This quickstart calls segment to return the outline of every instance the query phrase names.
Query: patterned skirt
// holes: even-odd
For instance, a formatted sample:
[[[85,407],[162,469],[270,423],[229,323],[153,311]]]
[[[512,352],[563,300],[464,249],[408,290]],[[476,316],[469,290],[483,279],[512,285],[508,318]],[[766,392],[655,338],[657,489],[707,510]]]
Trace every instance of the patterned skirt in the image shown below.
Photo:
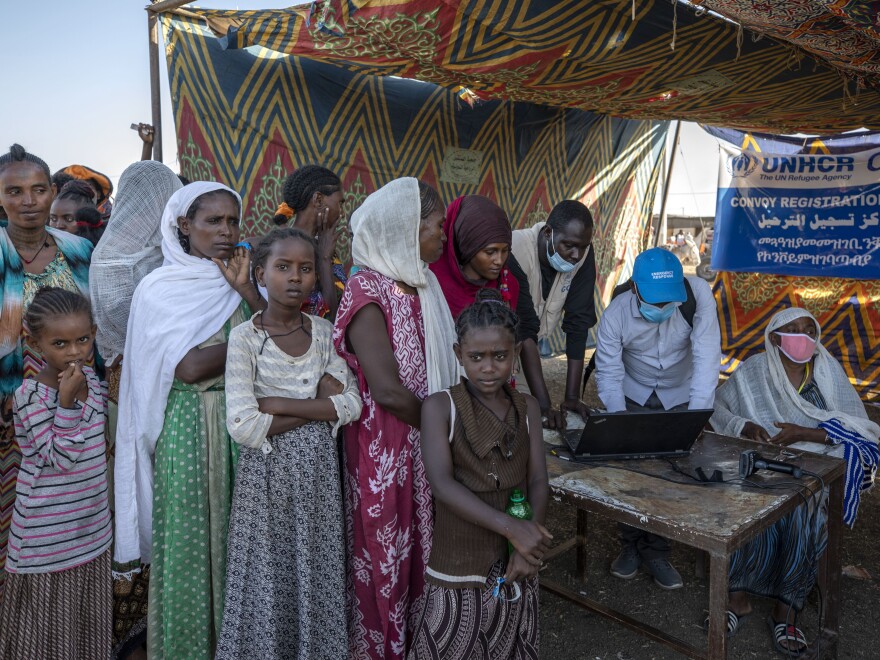
[[[76,660],[81,659],[103,659],[109,657],[111,646],[112,624],[112,604],[111,551],[108,550],[99,557],[81,566],[59,572],[7,574],[5,594],[0,609],[0,657],[11,660],[40,659]]]
[[[407,660],[537,660],[539,644],[539,586],[537,578],[530,578],[517,584],[518,590],[505,585],[500,598],[493,595],[496,578],[503,574],[503,564],[497,561],[490,572],[484,589],[469,588],[453,589],[427,583],[424,609],[416,625]]]
[[[216,660],[279,659],[334,660],[347,657],[343,508],[336,441],[325,422],[313,422],[299,428],[268,438],[273,450],[266,455],[260,449],[243,448],[239,456],[229,534],[225,609]]]
[[[778,600],[798,611],[802,610],[806,598],[815,583],[819,560],[827,546],[827,493],[821,493],[818,508],[813,501],[802,505],[760,533],[756,537],[733,554],[729,571],[729,588],[731,592],[743,591],[760,596]]]

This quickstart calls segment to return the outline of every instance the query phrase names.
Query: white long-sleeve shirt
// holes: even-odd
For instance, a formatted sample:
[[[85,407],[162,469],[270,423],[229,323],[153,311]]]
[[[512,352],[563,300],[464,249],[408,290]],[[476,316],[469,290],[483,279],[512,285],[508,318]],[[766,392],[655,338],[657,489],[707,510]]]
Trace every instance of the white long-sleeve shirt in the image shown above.
[[[247,447],[262,448],[267,442],[267,434],[274,416],[259,411],[257,399],[267,397],[281,397],[301,399],[316,398],[320,378],[325,374],[331,375],[343,385],[343,393],[330,397],[339,418],[331,426],[333,435],[340,427],[360,418],[362,404],[356,382],[346,363],[336,352],[332,343],[332,324],[321,318],[309,315],[311,322],[312,344],[302,356],[293,357],[281,350],[271,339],[265,342],[265,333],[254,325],[253,319],[237,326],[230,333],[225,376],[227,428],[234,441]]]
[[[720,368],[720,332],[715,301],[708,283],[700,278],[687,277],[697,303],[692,329],[678,309],[670,318],[659,324],[646,321],[639,312],[637,296],[629,292],[619,295],[606,308],[598,324],[596,355],[596,379],[599,396],[609,413],[626,410],[625,397],[643,405],[654,391],[666,410],[687,403],[690,409],[712,409]]]

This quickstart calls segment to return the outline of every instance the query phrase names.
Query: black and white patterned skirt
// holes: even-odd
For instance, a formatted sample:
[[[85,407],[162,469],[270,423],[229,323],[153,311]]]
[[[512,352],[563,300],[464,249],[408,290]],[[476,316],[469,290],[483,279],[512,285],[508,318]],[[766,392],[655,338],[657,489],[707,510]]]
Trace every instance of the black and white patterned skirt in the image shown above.
[[[239,458],[229,531],[225,610],[216,656],[217,660],[335,659],[347,657],[345,598],[344,527],[337,445],[326,422],[312,422],[297,429],[268,438],[273,450],[266,455],[261,449],[242,448]]]

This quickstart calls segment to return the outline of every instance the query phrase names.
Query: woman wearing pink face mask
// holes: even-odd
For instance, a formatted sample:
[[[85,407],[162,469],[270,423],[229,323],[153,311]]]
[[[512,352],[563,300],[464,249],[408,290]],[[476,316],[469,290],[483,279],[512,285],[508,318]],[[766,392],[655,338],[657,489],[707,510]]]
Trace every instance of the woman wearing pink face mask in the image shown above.
[[[868,419],[864,406],[841,366],[819,342],[821,329],[815,318],[803,308],[790,308],[773,315],[765,332],[765,352],[747,359],[717,391],[711,425],[719,433],[838,456],[848,461],[844,500],[844,522],[851,527],[855,522],[861,491],[873,485],[880,456],[878,449],[879,426]],[[776,599],[776,606],[769,620],[776,650],[796,656],[804,652],[808,643],[796,625],[796,616],[815,580],[816,562],[827,544],[825,508],[823,503],[817,508],[803,505],[735,553],[730,566],[729,635],[736,631],[740,619],[751,612],[749,593]]]

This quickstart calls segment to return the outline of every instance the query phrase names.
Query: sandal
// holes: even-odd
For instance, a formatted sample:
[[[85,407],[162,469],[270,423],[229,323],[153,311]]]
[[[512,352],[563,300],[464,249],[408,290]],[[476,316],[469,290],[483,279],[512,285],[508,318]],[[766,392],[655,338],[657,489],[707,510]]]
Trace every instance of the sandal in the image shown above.
[[[790,657],[798,657],[804,654],[808,647],[807,641],[802,631],[793,624],[785,622],[777,622],[772,615],[769,615],[767,621],[774,638],[774,645],[777,652]],[[789,646],[793,643],[799,646],[796,648]],[[783,641],[789,644],[789,645],[783,645]]]
[[[737,631],[742,622],[750,615],[747,614],[738,615],[731,610],[727,610],[727,628],[726,637],[731,638]],[[708,630],[709,624],[709,616],[707,616],[704,621],[704,629]]]

